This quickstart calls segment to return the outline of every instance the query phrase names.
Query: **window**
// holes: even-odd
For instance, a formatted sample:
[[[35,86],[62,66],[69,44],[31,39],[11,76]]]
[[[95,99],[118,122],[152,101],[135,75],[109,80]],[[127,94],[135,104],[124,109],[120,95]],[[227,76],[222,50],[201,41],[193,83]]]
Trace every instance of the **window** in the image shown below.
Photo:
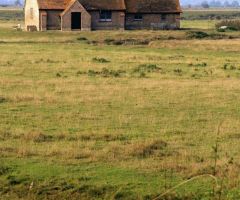
[[[140,21],[143,20],[143,15],[141,14],[135,14],[134,17],[135,22],[136,21]]]
[[[30,18],[33,19],[33,8],[30,8]]]
[[[161,16],[161,20],[164,21],[167,19],[167,15],[166,14],[162,14]]]
[[[100,21],[107,22],[113,21],[112,20],[112,12],[110,11],[100,11]]]

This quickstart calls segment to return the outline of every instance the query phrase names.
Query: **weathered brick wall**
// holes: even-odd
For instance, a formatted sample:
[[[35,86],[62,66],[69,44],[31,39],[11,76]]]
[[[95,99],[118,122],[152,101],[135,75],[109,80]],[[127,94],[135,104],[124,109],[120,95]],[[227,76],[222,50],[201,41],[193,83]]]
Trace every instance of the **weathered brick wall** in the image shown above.
[[[125,24],[126,29],[132,30],[139,29],[151,29],[155,30],[162,29],[179,29],[180,27],[180,14],[168,14],[166,15],[164,20],[162,20],[161,14],[143,14],[143,19],[141,20],[135,20],[134,17],[136,15],[132,14],[126,14],[126,26]]]
[[[62,14],[62,22],[61,27],[63,31],[71,31],[71,13],[74,12],[81,12],[81,30],[85,30],[87,31],[91,30],[91,16],[85,9],[77,0],[71,7]]]
[[[39,30],[39,10],[37,0],[26,0],[25,3],[24,14],[25,12],[25,30],[31,30],[36,29],[34,30]]]
[[[46,14],[47,20],[47,27],[46,25],[47,30],[60,30],[61,28],[61,16],[59,15],[63,12],[60,10],[50,10],[46,11],[47,15]]]
[[[90,13],[92,17],[92,29],[95,30],[113,30],[115,29],[120,30],[124,30],[125,28],[125,13],[121,11],[112,11],[112,21],[108,22],[100,21],[100,12],[98,11],[91,11]]]

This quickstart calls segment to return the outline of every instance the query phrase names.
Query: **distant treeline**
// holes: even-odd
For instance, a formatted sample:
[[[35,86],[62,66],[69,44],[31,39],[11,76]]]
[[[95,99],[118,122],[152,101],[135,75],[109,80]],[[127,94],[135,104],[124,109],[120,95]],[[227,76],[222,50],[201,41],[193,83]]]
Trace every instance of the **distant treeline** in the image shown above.
[[[237,11],[231,10],[225,10],[221,11],[215,10],[210,10],[206,11],[198,10],[193,11],[189,10],[184,10],[184,11],[181,16],[182,19],[185,20],[224,20],[239,19],[240,17],[240,12],[236,10]]]
[[[204,0],[199,4],[197,5],[198,7],[207,8],[239,8],[240,6],[240,2],[237,0],[226,0],[223,2],[219,0]],[[191,7],[196,6],[196,4],[192,4],[190,3],[184,6],[186,6]]]
[[[7,0],[0,0],[1,2],[0,3],[0,7],[16,6],[20,6],[19,7],[24,5],[24,1],[20,0],[15,0],[11,1]]]
[[[1,20],[10,21],[8,20],[22,21],[24,18],[23,11],[21,10],[9,10],[5,9],[7,10],[0,10],[0,20]]]

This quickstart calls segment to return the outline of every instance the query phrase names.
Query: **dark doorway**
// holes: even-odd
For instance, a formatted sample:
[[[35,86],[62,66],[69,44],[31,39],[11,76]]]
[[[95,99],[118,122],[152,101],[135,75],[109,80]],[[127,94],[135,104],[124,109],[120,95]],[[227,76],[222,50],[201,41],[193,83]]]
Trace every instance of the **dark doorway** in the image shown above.
[[[72,12],[71,15],[71,29],[79,29],[80,31],[81,27],[81,13],[79,12]]]

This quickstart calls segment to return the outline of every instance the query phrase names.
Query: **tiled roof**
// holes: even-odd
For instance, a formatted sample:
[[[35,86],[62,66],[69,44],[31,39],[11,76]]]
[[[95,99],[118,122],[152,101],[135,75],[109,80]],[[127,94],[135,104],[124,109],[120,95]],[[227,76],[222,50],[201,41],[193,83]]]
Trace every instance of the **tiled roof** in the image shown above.
[[[181,8],[180,5],[179,0],[78,0],[86,9],[87,10],[126,10],[126,12],[131,13],[138,13],[136,12],[145,13],[172,13],[181,12]],[[39,8],[40,9],[46,10],[51,9],[57,9],[62,10],[66,9],[69,4],[72,0],[38,0]]]

